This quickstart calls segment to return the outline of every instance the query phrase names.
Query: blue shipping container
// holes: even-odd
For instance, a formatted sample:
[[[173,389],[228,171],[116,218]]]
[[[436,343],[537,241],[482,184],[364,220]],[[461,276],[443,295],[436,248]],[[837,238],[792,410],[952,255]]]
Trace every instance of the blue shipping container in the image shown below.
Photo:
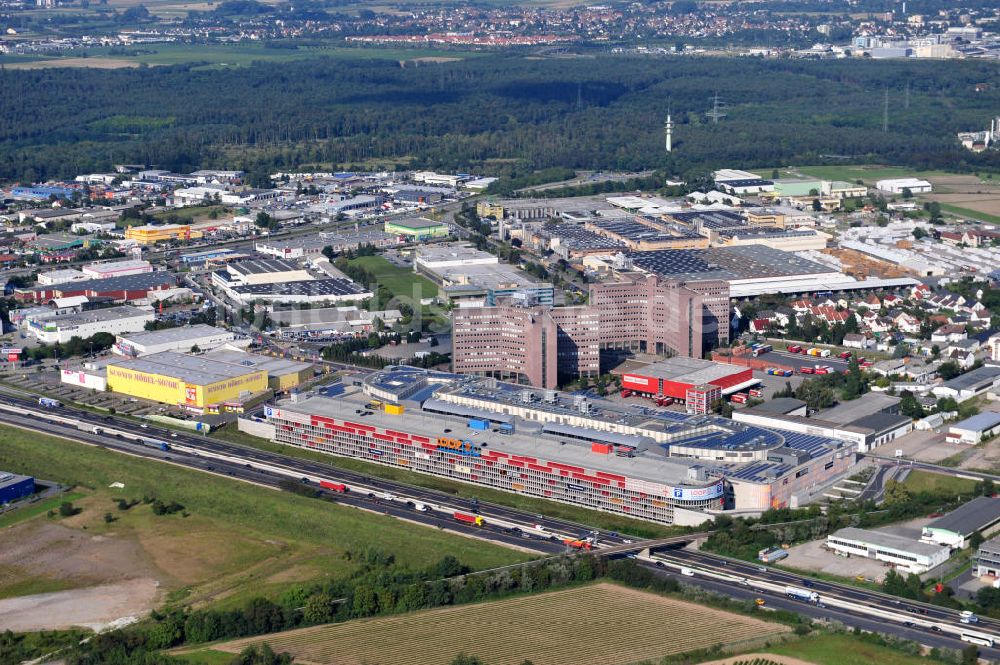
[[[489,421],[480,419],[470,419],[468,422],[468,427],[472,429],[486,431],[490,430],[490,425]]]

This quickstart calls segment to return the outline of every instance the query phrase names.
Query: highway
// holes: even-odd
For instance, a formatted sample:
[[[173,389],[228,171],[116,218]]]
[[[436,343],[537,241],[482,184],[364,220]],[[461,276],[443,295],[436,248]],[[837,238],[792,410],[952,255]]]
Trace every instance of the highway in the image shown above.
[[[793,599],[782,593],[755,588],[697,574],[693,577],[682,575],[677,571],[664,567],[655,567],[657,574],[725,596],[739,600],[751,602],[762,597],[766,603],[765,608],[790,611],[821,622],[838,622],[844,625],[875,633],[889,634],[902,639],[912,640],[928,647],[961,649],[969,645],[948,635],[904,625],[887,625],[885,620],[827,605],[821,606]],[[995,660],[1000,659],[1000,650],[980,647],[980,657]]]
[[[665,566],[688,567],[696,574],[683,576],[683,581],[739,598],[765,597],[770,607],[787,607],[818,619],[839,620],[852,626],[919,640],[922,644],[960,648],[964,645],[954,636],[964,630],[990,635],[1000,642],[1000,622],[988,618],[973,626],[962,626],[955,611],[842,584],[804,578],[793,573],[684,548],[678,546],[703,534],[694,534],[673,540],[647,541],[484,502],[480,502],[477,510],[486,522],[481,528],[454,520],[454,511],[473,513],[470,501],[439,492],[372,477],[324,464],[199,436],[153,427],[141,428],[132,421],[64,406],[48,409],[39,406],[34,398],[0,392],[0,421],[124,453],[277,488],[284,482],[304,482],[341,504],[552,556],[569,550],[561,539],[597,537],[596,551],[613,557],[632,556],[640,564],[665,573]],[[780,590],[786,585],[811,588],[828,600],[822,607],[784,598]],[[339,493],[318,488],[320,479],[347,484],[349,492]],[[636,554],[652,543],[669,549],[653,552],[653,560]],[[1000,650],[983,648],[983,655],[1000,660]],[[164,451],[149,441],[168,442],[170,449]],[[425,513],[416,509],[418,502],[430,507]],[[94,426],[105,431],[93,433]]]
[[[231,476],[265,485],[276,486],[284,479],[309,477],[311,486],[317,487],[319,478],[345,484],[354,491],[333,494],[338,502],[405,517],[412,520],[471,534],[499,531],[504,535],[503,542],[547,553],[566,550],[557,537],[586,538],[596,530],[584,525],[528,513],[484,502],[479,502],[479,512],[488,523],[485,528],[466,527],[452,518],[451,512],[472,512],[471,502],[445,493],[373,477],[329,465],[234,444],[203,436],[152,427],[140,428],[135,422],[63,406],[46,412],[51,420],[45,421],[0,411],[0,421],[77,440],[111,449]],[[69,418],[107,430],[120,429],[129,431],[134,436],[166,442],[172,447],[166,452],[106,433],[101,436],[53,421],[57,418]],[[46,411],[33,400],[0,392],[0,407],[6,404],[35,412]],[[525,531],[521,537],[504,533],[502,528],[493,526],[490,521],[532,526],[539,523],[546,531]],[[439,508],[429,513],[422,513],[400,501],[387,501],[379,497],[389,494]],[[628,539],[609,532],[599,532],[599,539],[608,545],[625,544]],[[550,533],[558,539],[554,542],[549,540]],[[367,493],[375,494],[374,501]]]

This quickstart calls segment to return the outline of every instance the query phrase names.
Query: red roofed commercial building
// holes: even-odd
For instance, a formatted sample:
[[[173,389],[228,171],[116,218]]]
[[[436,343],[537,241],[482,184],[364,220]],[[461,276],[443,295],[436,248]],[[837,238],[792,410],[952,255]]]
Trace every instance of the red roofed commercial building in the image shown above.
[[[693,358],[676,357],[654,363],[622,375],[622,387],[646,395],[669,397],[682,402],[688,401],[688,392],[699,386],[717,386],[723,395],[732,394],[757,382],[753,377],[751,368],[737,365],[724,364]]]
[[[176,287],[176,279],[169,272],[159,271],[102,279],[77,281],[41,287],[15,290],[15,299],[22,302],[46,302],[53,299],[77,296],[85,296],[89,298],[108,298],[117,302],[144,299],[151,292],[169,289]]]

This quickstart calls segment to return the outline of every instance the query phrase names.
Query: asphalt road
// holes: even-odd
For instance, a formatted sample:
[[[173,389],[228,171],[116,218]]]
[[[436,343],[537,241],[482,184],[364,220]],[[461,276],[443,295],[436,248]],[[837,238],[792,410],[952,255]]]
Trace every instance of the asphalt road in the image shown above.
[[[929,647],[957,649],[966,648],[968,644],[947,635],[908,627],[902,624],[890,625],[883,620],[833,607],[819,607],[813,604],[788,598],[784,594],[745,587],[706,577],[688,577],[668,569],[656,567],[652,564],[642,563],[644,567],[655,571],[658,575],[675,579],[682,583],[700,588],[743,601],[751,601],[762,597],[766,603],[765,608],[785,610],[809,617],[815,621],[838,622],[849,627],[915,641]],[[1000,659],[1000,650],[995,649],[980,648],[980,657],[995,660]]]

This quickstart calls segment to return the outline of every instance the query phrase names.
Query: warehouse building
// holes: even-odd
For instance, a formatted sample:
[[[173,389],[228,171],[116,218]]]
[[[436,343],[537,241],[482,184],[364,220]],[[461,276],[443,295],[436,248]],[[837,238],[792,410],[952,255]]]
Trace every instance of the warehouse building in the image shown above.
[[[986,439],[991,437],[1000,432],[1000,413],[987,411],[963,420],[950,426],[946,439],[949,443],[961,443],[975,445]]]
[[[111,361],[106,367],[108,391],[161,403],[199,410],[228,403],[236,403],[268,389],[267,371],[211,359],[205,356],[196,356],[167,351],[135,359]]]
[[[0,471],[0,505],[11,503],[30,496],[35,492],[35,482],[33,477],[24,476],[6,472]]]
[[[511,266],[500,264],[498,258],[494,255],[460,243],[452,243],[444,245],[421,246],[416,250],[414,260],[414,271],[427,277],[440,287],[446,297],[452,302],[459,302],[463,306],[494,306],[504,299],[515,295],[524,296],[533,304],[550,305],[554,303],[554,286],[548,282],[542,282]]]
[[[903,178],[884,179],[876,182],[876,188],[881,191],[892,194],[903,194],[905,190],[909,190],[912,194],[925,193],[930,193],[932,190],[932,184],[925,180],[911,177]]]
[[[76,269],[67,268],[39,273],[36,280],[39,285],[48,286],[56,285],[71,282],[91,279],[81,271]]]
[[[114,353],[128,357],[141,357],[166,351],[187,352],[196,347],[201,351],[209,351],[224,345],[232,345],[245,346],[249,344],[249,339],[237,340],[237,334],[226,330],[203,324],[152,331],[119,334],[113,347]]]
[[[84,311],[72,314],[65,314],[54,317],[36,318],[30,317],[25,320],[27,332],[31,333],[41,342],[48,344],[65,343],[75,336],[84,339],[98,333],[108,333],[114,335],[137,332],[144,330],[146,323],[156,320],[153,309],[122,306]]]
[[[922,574],[946,562],[950,556],[950,547],[920,542],[886,532],[849,527],[839,530],[827,536],[826,544],[828,548],[842,555],[869,558],[888,563],[904,573]]]
[[[193,229],[190,225],[168,224],[148,224],[128,227],[125,232],[125,240],[132,240],[141,245],[153,244],[166,241],[184,241],[202,238],[203,234],[201,230]]]
[[[411,218],[407,219],[398,219],[386,220],[384,226],[384,232],[403,237],[408,241],[416,241],[447,237],[450,233],[450,229],[447,224],[424,218]]]
[[[977,572],[977,577],[991,576],[995,578],[1000,577],[1000,537],[994,537],[982,543],[979,548],[976,556]]]
[[[418,247],[415,251],[413,261],[414,271],[418,273],[427,274],[450,268],[463,268],[471,266],[494,265],[499,264],[499,259],[496,255],[480,250],[466,243],[446,243]]]
[[[1000,529],[1000,498],[986,497],[978,497],[943,516],[934,520],[923,527],[921,541],[931,543],[944,545],[957,549],[967,548],[970,537],[977,532],[986,538]]]
[[[371,298],[374,294],[348,279],[329,278],[293,282],[243,285],[224,289],[227,295],[238,304],[250,304],[258,301],[271,304],[280,303],[301,303],[305,304],[326,303],[330,304],[359,302]]]
[[[247,353],[234,350],[219,349],[208,353],[205,357],[213,361],[224,362],[233,365],[267,372],[268,382],[268,387],[275,392],[286,392],[303,384],[313,377],[314,369],[311,363],[294,361],[282,358]]]
[[[618,241],[633,251],[648,251],[666,249],[704,248],[708,246],[708,239],[697,233],[681,227],[660,222],[659,223],[640,217],[631,219],[611,220],[593,220],[585,223],[584,228],[598,235]]]
[[[932,388],[933,394],[938,397],[953,397],[959,402],[968,400],[1000,387],[1000,367],[987,365],[967,372]]]
[[[849,442],[857,446],[858,451],[863,453],[892,441],[912,431],[913,427],[912,421],[909,417],[896,414],[878,412],[848,421],[838,420],[832,421],[822,417],[807,417],[799,415],[776,413],[765,405],[735,410],[732,416],[734,421],[792,432],[813,434]]]
[[[68,282],[51,286],[43,286],[15,290],[15,298],[20,301],[32,301],[40,303],[56,299],[83,296],[89,298],[103,298],[118,302],[133,302],[147,299],[151,292],[171,289],[176,286],[176,278],[167,271],[152,272],[118,277]]]
[[[738,392],[760,382],[752,377],[752,368],[735,365],[723,364],[692,357],[674,357],[636,369],[622,375],[622,387],[638,393],[655,397],[669,397],[681,402],[688,402],[689,391],[699,386],[710,385],[718,387],[723,395],[728,395]]]
[[[82,273],[91,279],[104,279],[144,273],[148,273],[153,271],[152,265],[148,261],[142,260],[129,260],[123,261],[91,263],[82,268]]]
[[[224,289],[237,286],[279,283],[312,280],[313,276],[304,268],[283,259],[261,259],[228,263],[224,269],[213,273],[212,278],[213,284]]]

